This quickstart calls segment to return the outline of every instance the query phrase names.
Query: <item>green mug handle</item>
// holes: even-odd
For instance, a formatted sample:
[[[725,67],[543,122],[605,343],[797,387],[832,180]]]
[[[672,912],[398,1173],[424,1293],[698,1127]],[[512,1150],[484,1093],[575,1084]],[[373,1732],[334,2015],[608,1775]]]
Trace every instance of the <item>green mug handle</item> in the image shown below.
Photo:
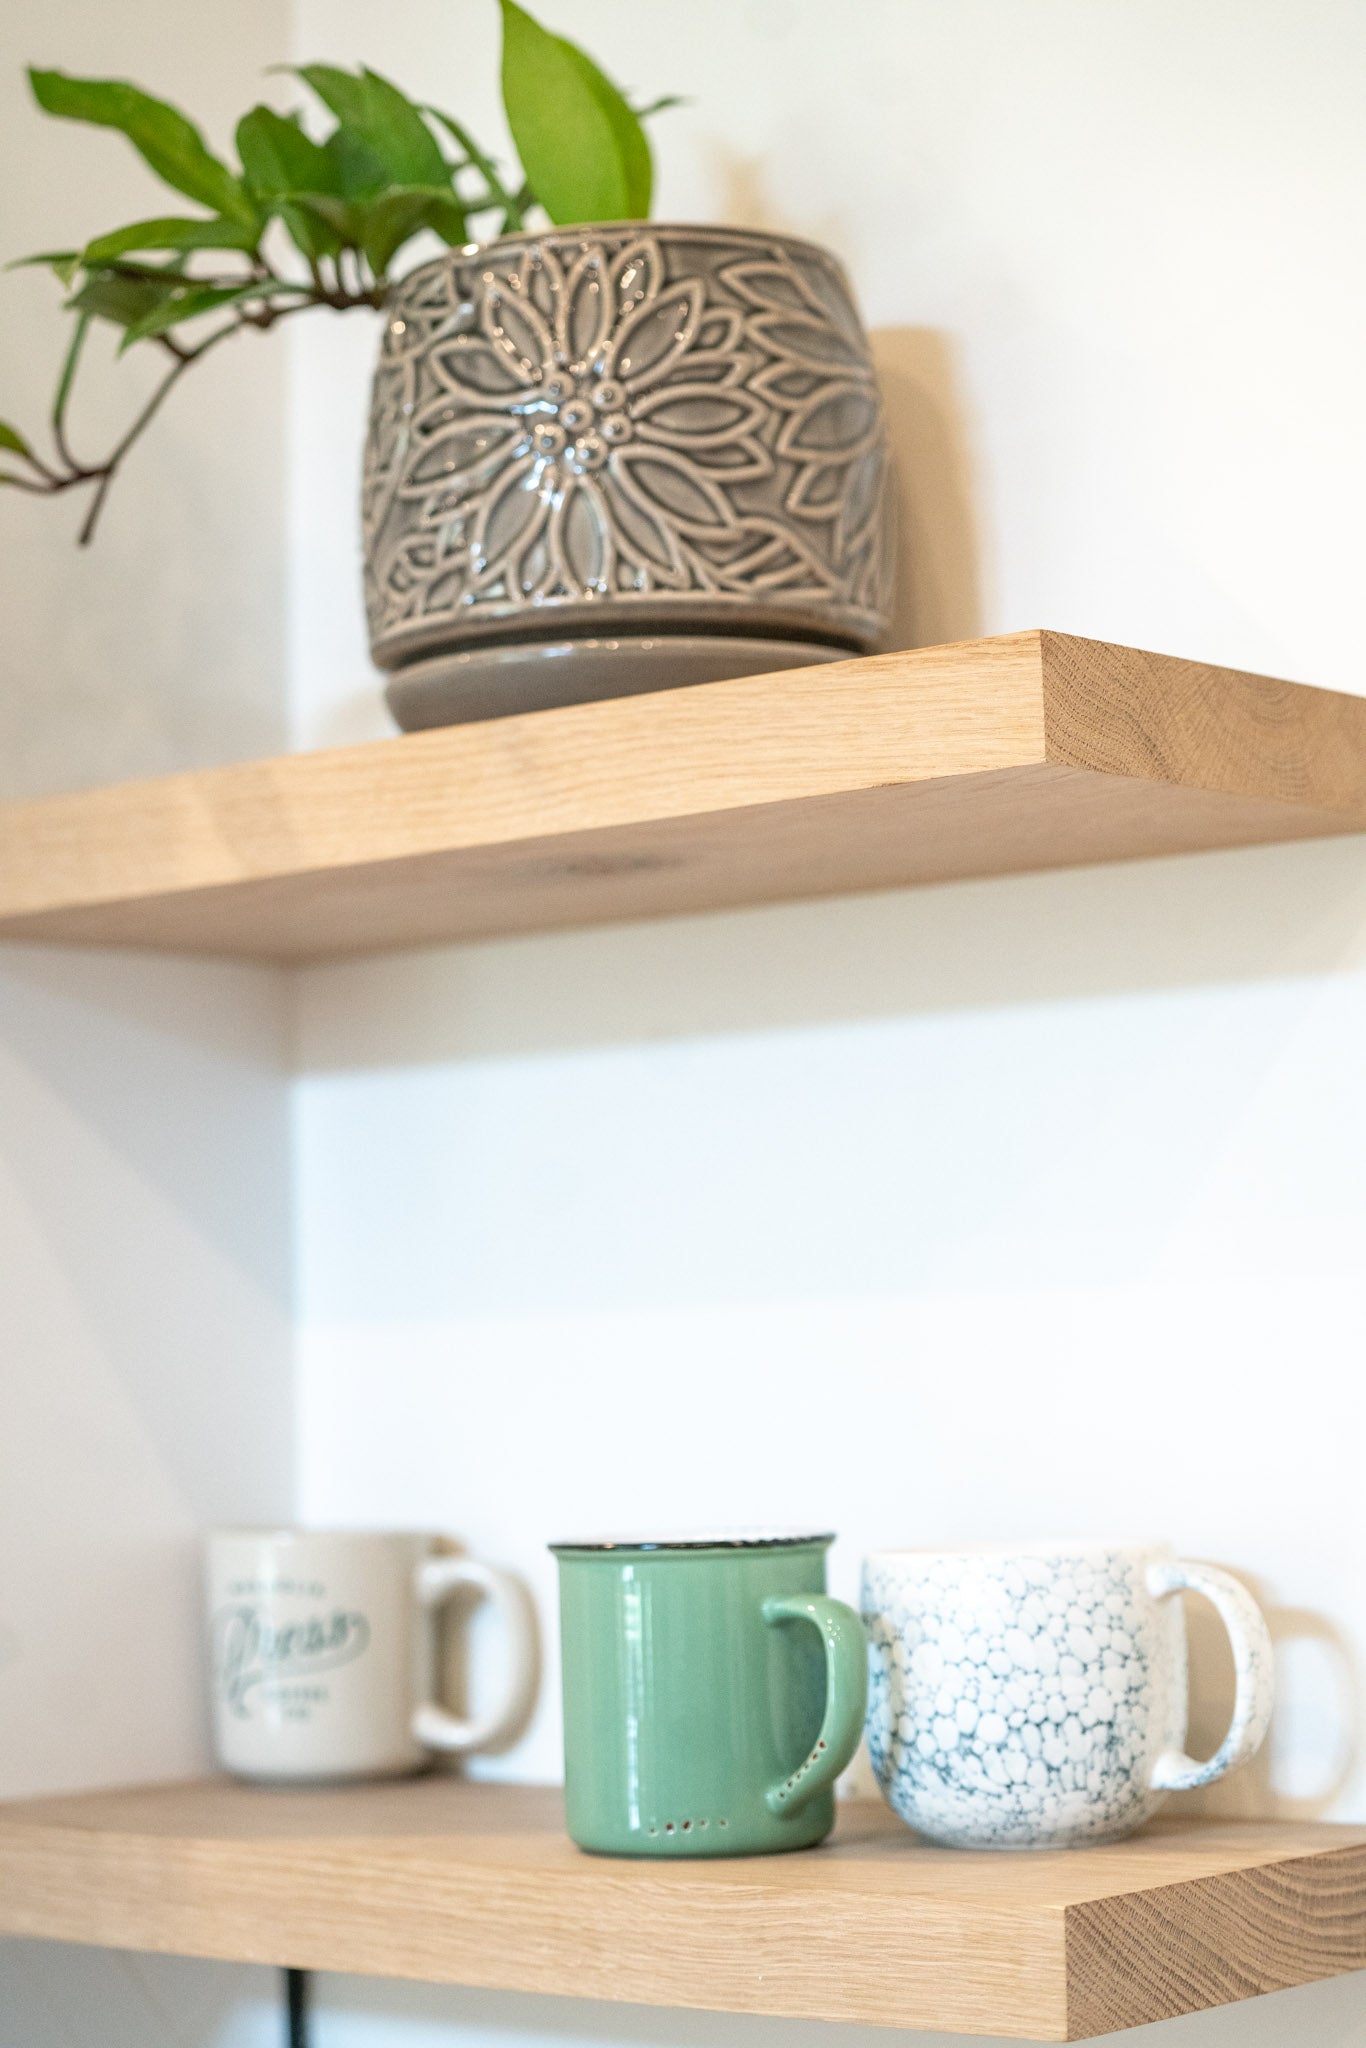
[[[867,1683],[867,1651],[865,1634],[859,1614],[842,1602],[822,1594],[805,1594],[764,1600],[762,1611],[764,1620],[771,1625],[799,1619],[814,1624],[821,1632],[826,1658],[826,1702],[823,1722],[811,1752],[786,1779],[768,1788],[764,1797],[769,1811],[779,1816],[799,1812],[817,1792],[831,1785],[853,1757],[861,1738],[865,1718]]]

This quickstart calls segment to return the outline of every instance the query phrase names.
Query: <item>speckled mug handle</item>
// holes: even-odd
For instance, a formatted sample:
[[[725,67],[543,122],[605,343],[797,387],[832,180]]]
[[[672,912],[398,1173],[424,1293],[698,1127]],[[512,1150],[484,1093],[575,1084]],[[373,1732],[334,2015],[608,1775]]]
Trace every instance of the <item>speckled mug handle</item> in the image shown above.
[[[1249,1760],[1260,1747],[1269,1726],[1273,1701],[1273,1648],[1265,1619],[1251,1595],[1234,1577],[1216,1567],[1184,1561],[1152,1564],[1147,1573],[1148,1590],[1157,1599],[1188,1589],[1207,1599],[1223,1621],[1233,1653],[1236,1681],[1233,1715],[1223,1743],[1207,1762],[1198,1762],[1179,1750],[1169,1750],[1159,1755],[1150,1781],[1155,1791],[1187,1790],[1207,1784]]]
[[[853,1757],[862,1735],[866,1708],[867,1680],[867,1647],[862,1621],[852,1608],[825,1594],[801,1594],[784,1598],[772,1597],[763,1601],[763,1619],[770,1624],[804,1620],[820,1629],[826,1660],[826,1700],[823,1721],[812,1750],[787,1779],[768,1787],[764,1798],[769,1811],[777,1815],[794,1814],[806,1805],[816,1792],[832,1784]]]

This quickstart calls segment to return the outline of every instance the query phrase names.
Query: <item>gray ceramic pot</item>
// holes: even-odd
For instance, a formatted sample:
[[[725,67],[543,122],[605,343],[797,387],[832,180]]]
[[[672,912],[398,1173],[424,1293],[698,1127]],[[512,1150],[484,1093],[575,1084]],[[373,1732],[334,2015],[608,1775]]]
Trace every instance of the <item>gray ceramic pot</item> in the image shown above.
[[[364,477],[366,592],[372,650],[400,724],[427,724],[804,662],[871,648],[886,631],[891,569],[885,431],[868,346],[841,267],[822,248],[787,237],[728,229],[623,223],[513,236],[448,254],[414,271],[392,294],[374,391]]]

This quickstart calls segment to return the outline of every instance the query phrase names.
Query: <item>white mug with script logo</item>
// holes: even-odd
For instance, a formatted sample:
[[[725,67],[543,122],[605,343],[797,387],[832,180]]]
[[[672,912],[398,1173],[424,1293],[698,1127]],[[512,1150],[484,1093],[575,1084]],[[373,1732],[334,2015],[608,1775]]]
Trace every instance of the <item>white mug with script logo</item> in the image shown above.
[[[434,1536],[409,1533],[282,1530],[219,1530],[208,1538],[207,1580],[215,1739],[220,1762],[229,1772],[254,1779],[312,1781],[398,1775],[421,1770],[436,1752],[469,1752],[492,1746],[514,1723],[526,1703],[535,1665],[532,1625],[520,1588],[503,1574],[477,1560],[437,1551]],[[489,1597],[503,1609],[513,1651],[507,1696],[497,1711],[470,1720],[456,1715],[436,1700],[436,1613],[462,1587]]]

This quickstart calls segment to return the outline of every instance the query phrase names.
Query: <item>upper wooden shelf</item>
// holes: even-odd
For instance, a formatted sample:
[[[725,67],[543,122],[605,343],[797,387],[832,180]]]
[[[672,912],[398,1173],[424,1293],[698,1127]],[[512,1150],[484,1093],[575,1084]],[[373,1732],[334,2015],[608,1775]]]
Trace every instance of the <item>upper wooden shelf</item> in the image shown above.
[[[665,1864],[584,1856],[563,1836],[558,1792],[430,1779],[329,1791],[256,1790],[220,1781],[29,1802],[0,1808],[0,1933],[476,1986],[1042,2040],[1085,2038],[1366,1966],[1366,1829],[1301,1823],[1155,1824],[1124,1845],[1031,1855],[948,1852],[920,1844],[880,1803],[844,1807],[830,1846],[784,1856]]]
[[[415,734],[362,746],[227,767],[0,808],[0,937],[299,960],[462,938],[940,880],[1366,830],[1366,699],[1045,632],[1029,632]]]

